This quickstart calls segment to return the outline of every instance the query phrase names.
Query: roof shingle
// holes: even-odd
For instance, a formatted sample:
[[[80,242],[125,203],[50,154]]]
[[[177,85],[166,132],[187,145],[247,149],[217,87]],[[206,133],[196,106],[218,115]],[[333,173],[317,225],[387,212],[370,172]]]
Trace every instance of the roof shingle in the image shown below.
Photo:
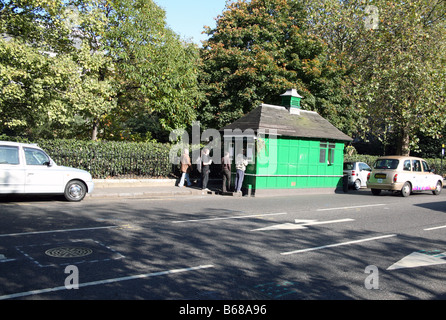
[[[308,138],[327,139],[346,141],[352,141],[352,138],[346,135],[317,113],[312,111],[299,110],[298,114],[291,114],[286,107],[264,104],[261,105],[233,123],[222,128],[221,131],[228,129],[234,130],[239,129],[243,131],[247,129],[253,129],[256,133],[260,130],[269,130],[276,129],[278,135],[284,136]]]

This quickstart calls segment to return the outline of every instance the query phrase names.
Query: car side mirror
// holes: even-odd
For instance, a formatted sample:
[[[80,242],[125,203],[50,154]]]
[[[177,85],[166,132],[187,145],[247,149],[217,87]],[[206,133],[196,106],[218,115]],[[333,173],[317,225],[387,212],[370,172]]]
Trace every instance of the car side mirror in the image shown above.
[[[47,161],[42,164],[45,165],[48,167],[52,167],[54,164],[55,163],[51,160]]]

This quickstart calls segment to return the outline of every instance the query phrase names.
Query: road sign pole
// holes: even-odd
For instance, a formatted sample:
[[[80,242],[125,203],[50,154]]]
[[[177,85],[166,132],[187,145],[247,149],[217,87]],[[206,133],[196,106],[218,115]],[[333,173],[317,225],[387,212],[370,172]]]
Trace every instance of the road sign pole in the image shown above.
[[[442,148],[441,159],[441,174],[443,177],[443,161],[444,155],[445,149],[444,151],[445,145],[446,144],[442,144]]]

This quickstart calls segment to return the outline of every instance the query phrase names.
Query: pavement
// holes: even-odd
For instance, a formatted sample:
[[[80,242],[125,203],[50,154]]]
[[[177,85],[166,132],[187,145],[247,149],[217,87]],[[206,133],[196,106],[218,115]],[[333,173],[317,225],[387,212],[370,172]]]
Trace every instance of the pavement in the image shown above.
[[[219,189],[217,184],[219,180],[209,182],[209,191],[203,190],[196,184],[194,184],[190,187],[177,187],[177,179],[147,179],[143,180],[133,179],[114,180],[110,179],[99,180],[94,180],[95,187],[92,193],[87,194],[86,198],[94,199],[113,198],[142,198],[182,196],[186,196],[221,195],[221,189]],[[231,193],[233,192],[224,194],[231,196],[241,196],[241,194]]]
[[[190,188],[186,186],[182,187],[177,187],[178,179],[96,179],[94,182],[94,189],[92,193],[86,195],[86,199],[92,199],[135,198],[153,198],[166,197],[189,196],[232,196],[234,197],[251,196],[251,190],[244,190],[244,193],[227,192],[223,194],[221,189],[222,183],[222,179],[210,179],[208,185],[209,190],[202,190],[198,183],[194,180]],[[330,194],[334,192],[342,192],[342,190],[336,190],[327,188],[299,189],[299,194]],[[255,195],[259,197],[264,196],[272,196],[287,195],[282,191],[278,192],[270,191],[267,193],[259,193]],[[295,195],[298,193],[291,193]]]

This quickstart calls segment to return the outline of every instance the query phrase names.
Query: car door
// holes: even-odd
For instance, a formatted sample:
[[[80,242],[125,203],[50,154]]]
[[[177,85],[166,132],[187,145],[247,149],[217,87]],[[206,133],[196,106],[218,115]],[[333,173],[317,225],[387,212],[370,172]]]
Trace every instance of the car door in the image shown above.
[[[25,193],[59,193],[63,192],[63,181],[62,172],[58,171],[56,166],[51,166],[51,160],[45,152],[39,149],[34,148],[24,147],[25,160],[26,164],[26,170]]]
[[[0,193],[6,194],[9,193],[23,193],[25,184],[25,170],[23,165],[20,161],[20,150],[18,146],[0,145]]]
[[[359,171],[361,183],[361,186],[366,186],[367,179],[368,175],[372,170],[366,163],[359,163]]]
[[[421,161],[417,159],[418,160],[412,160],[412,188],[413,191],[417,191],[424,190],[424,187],[426,183],[425,178],[424,171],[423,173]]]
[[[426,161],[422,160],[422,166],[424,174],[424,181],[425,179],[424,185],[424,189],[422,190],[435,190],[436,186],[438,181],[436,175],[433,173],[431,171]]]

